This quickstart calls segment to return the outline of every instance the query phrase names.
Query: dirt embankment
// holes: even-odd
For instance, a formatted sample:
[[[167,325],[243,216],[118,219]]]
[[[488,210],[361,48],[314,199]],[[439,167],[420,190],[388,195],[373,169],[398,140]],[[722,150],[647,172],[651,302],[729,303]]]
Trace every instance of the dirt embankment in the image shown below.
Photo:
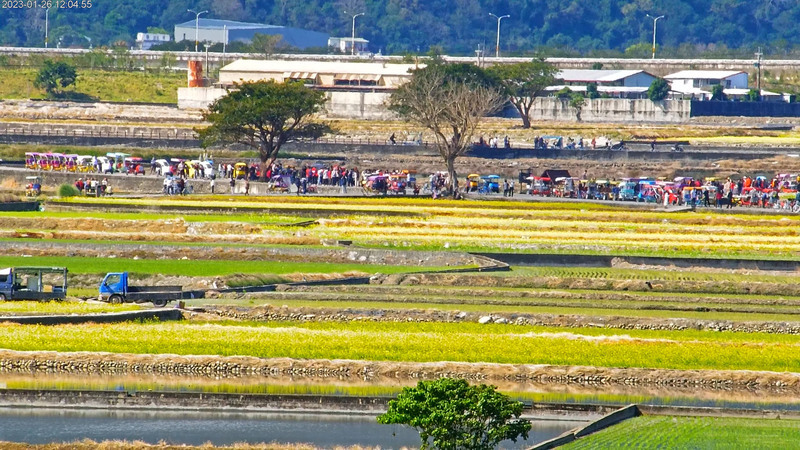
[[[726,320],[708,320],[704,319],[607,316],[597,316],[570,314],[522,313],[492,312],[492,305],[487,305],[485,311],[477,312],[468,312],[451,309],[443,310],[396,309],[372,308],[365,304],[363,308],[305,307],[294,308],[269,305],[248,307],[221,305],[210,305],[202,308],[203,312],[211,317],[203,315],[203,319],[226,318],[248,321],[277,321],[358,322],[362,321],[377,322],[433,322],[456,323],[470,322],[520,325],[577,328],[601,328],[631,330],[663,330],[670,331],[697,330],[727,332],[790,334],[800,334],[800,317],[797,322],[751,321],[741,322]]]
[[[661,280],[656,277],[650,280],[590,278],[574,277],[543,276],[501,277],[483,275],[447,274],[396,274],[377,279],[376,282],[386,284],[434,286],[448,286],[510,288],[582,289],[604,291],[632,291],[686,293],[704,293],[800,296],[800,285],[787,283],[763,282],[752,280],[744,280],[740,283],[724,281],[682,280]]]
[[[492,384],[506,391],[569,391],[614,393],[653,392],[661,395],[683,393],[745,397],[766,398],[800,394],[800,374],[747,371],[681,370],[626,368],[606,368],[578,366],[523,365],[444,362],[423,363],[384,361],[265,359],[250,357],[236,357],[78,353],[0,351],[0,374],[12,377],[22,375],[36,377],[84,376],[94,379],[132,375],[139,377],[169,377],[183,382],[233,380],[249,383],[304,383],[367,386],[403,386],[413,384],[420,380],[451,377]]]

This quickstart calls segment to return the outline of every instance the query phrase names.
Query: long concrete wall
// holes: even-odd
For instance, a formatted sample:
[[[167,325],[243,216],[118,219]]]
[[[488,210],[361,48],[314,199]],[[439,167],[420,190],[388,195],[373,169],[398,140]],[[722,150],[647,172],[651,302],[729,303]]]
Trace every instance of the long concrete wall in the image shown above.
[[[590,69],[596,64],[601,64],[608,69],[629,69],[644,70],[659,76],[682,70],[730,70],[753,71],[754,59],[711,59],[695,58],[689,59],[615,58],[583,58],[549,57],[546,61],[561,69],[567,68]],[[191,51],[172,51],[132,50],[128,54],[142,66],[160,67],[166,52],[176,59],[174,67],[186,68],[188,61],[207,60],[214,65],[222,65],[240,59],[260,59],[263,55],[251,53],[224,53],[212,52],[199,54]],[[47,56],[57,58],[83,55],[94,51],[89,49],[16,47],[0,47],[0,55],[7,55],[13,57]],[[365,58],[360,55],[332,54],[280,54],[273,57],[283,60],[361,62]],[[800,60],[762,59],[762,66],[774,74],[800,70]],[[530,61],[531,57],[485,57],[482,62],[487,65],[517,63]],[[370,60],[376,62],[403,62],[405,57],[400,55],[371,55]],[[477,58],[469,56],[446,56],[442,57],[447,62],[468,63],[475,63]],[[114,56],[109,49],[109,55]]]
[[[688,121],[691,116],[691,102],[687,100],[667,100],[659,102],[654,102],[648,99],[585,99],[585,104],[579,111],[570,105],[570,101],[566,99],[548,98],[536,98],[531,111],[531,119],[536,120],[578,121],[589,122],[641,122],[678,123]]]
[[[585,104],[580,111],[570,105],[569,99],[548,98],[537,98],[531,111],[531,118],[535,120],[579,121],[592,122],[630,122],[677,123],[688,121],[692,115],[692,102],[687,100],[668,100],[656,102],[645,99],[586,99]],[[386,108],[386,102],[390,96],[389,92],[345,91],[325,91],[327,100],[323,115],[328,117],[373,120],[394,120],[397,116]],[[203,109],[216,99],[225,94],[226,90],[217,88],[180,88],[178,92],[178,109]]]
[[[385,104],[391,93],[381,92],[350,92],[328,91],[326,94],[327,102],[325,108],[325,115],[332,118],[348,118],[378,120],[384,120],[395,119],[397,116],[386,108]]]
[[[397,117],[386,108],[385,103],[390,94],[386,92],[354,91],[324,91],[327,101],[324,108],[323,116],[334,118],[343,118],[377,120],[385,120]],[[182,110],[200,110],[205,109],[215,100],[223,96],[228,92],[224,89],[210,87],[206,88],[178,88],[178,108]]]

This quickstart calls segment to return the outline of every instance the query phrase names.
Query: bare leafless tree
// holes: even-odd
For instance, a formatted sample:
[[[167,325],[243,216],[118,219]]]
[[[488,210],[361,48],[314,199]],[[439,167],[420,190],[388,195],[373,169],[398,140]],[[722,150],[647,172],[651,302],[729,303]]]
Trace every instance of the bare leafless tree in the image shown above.
[[[449,187],[453,196],[459,198],[457,174],[455,168],[455,161],[471,147],[476,129],[485,116],[499,109],[507,99],[496,86],[492,84],[480,68],[473,66],[436,64],[414,72],[412,79],[393,93],[389,100],[389,108],[397,113],[403,118],[426,128],[433,133],[437,148],[446,165],[449,176]]]

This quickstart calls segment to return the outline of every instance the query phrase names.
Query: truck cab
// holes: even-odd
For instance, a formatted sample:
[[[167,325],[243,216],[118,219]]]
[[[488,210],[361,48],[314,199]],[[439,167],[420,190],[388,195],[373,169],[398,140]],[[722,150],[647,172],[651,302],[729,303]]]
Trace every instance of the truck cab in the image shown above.
[[[108,301],[111,303],[122,303],[127,295],[128,291],[128,272],[122,272],[120,273],[107,273],[99,287],[99,300],[104,301]]]
[[[155,307],[162,307],[172,300],[178,300],[184,298],[184,293],[181,286],[133,286],[129,285],[129,277],[128,272],[107,273],[99,287],[99,300],[115,304],[126,302],[132,302],[139,303],[152,302]],[[187,298],[194,298],[192,292],[186,292]]]

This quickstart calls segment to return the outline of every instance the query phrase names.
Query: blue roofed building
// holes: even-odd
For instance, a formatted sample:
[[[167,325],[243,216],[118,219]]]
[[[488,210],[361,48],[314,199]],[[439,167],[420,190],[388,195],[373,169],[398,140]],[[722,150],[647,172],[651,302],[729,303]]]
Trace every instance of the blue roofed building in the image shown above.
[[[329,35],[325,33],[297,28],[273,25],[241,22],[226,20],[200,18],[196,26],[195,19],[175,25],[174,37],[176,42],[184,40],[194,41],[196,34],[198,42],[219,43],[229,43],[237,41],[250,43],[255,34],[276,35],[281,35],[285,44],[301,50],[314,47],[327,48]]]

